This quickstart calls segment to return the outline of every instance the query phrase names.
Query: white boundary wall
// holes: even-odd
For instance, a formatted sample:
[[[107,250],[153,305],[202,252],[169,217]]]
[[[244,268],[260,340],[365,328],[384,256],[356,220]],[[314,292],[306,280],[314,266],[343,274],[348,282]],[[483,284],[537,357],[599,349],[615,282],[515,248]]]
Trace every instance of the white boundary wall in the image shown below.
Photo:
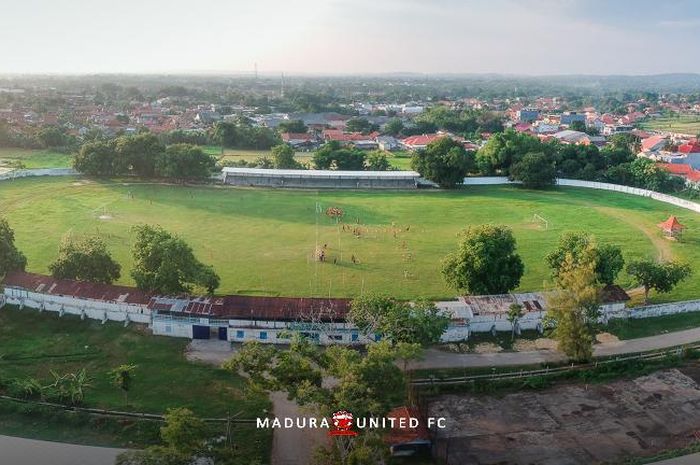
[[[555,182],[560,186],[577,187],[611,191],[646,197],[659,201],[700,213],[700,204],[687,200],[649,190],[627,186],[608,183],[560,178]],[[518,182],[511,181],[506,177],[495,177],[468,177],[464,179],[464,185],[488,185],[511,184],[518,184]]]
[[[48,168],[46,169],[24,169],[14,170],[0,175],[0,181],[5,180],[10,180],[18,178],[45,176],[74,176],[80,174],[72,168]]]
[[[25,307],[46,311],[58,312],[61,317],[64,313],[102,321],[116,321],[126,323],[133,322],[147,324],[151,324],[151,312],[146,305],[131,304],[120,302],[112,302],[88,299],[83,299],[70,296],[48,295],[11,287],[5,287],[4,296],[7,304],[16,305],[21,309]]]

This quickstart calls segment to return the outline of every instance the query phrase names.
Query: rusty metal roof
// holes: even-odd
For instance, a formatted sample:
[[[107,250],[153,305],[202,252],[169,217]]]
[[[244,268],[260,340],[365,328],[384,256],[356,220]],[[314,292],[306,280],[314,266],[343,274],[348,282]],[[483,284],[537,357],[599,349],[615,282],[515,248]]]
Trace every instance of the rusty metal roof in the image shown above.
[[[72,297],[118,303],[146,305],[151,299],[152,295],[132,287],[94,283],[70,280],[56,279],[50,276],[24,272],[9,272],[3,282],[5,286],[22,288],[34,292],[50,295]]]

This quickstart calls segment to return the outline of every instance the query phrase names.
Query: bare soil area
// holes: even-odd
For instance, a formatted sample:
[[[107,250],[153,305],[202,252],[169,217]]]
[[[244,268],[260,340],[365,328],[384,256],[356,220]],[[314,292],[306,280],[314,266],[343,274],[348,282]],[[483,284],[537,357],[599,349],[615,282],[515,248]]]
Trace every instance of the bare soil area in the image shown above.
[[[513,393],[501,397],[460,394],[436,397],[429,405],[429,416],[447,417],[447,429],[437,431],[437,455],[451,465],[491,465],[524,464],[579,465],[621,461],[630,456],[651,456],[663,450],[684,447],[696,440],[695,434],[700,428],[700,387],[696,381],[700,376],[700,368],[690,368],[681,370],[672,369],[633,379],[598,385],[566,385],[542,391]]]

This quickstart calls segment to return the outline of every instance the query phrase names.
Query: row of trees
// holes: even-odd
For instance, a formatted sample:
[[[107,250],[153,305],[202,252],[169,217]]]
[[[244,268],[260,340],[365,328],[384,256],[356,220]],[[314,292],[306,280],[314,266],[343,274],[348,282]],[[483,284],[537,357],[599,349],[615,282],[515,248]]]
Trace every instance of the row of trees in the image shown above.
[[[485,175],[505,175],[529,188],[542,188],[554,184],[556,177],[560,177],[616,183],[658,191],[667,192],[682,189],[684,183],[682,179],[670,175],[651,160],[635,156],[635,147],[638,142],[633,136],[624,134],[614,136],[606,147],[599,149],[593,145],[573,145],[550,141],[544,142],[535,137],[510,130],[493,135],[484,146],[476,152],[467,152],[456,142],[442,138],[433,142],[423,151],[414,154],[411,166],[425,177],[445,188],[450,188],[461,183],[462,179],[469,173]]]
[[[220,278],[211,266],[203,264],[196,258],[192,249],[183,239],[168,232],[159,226],[139,225],[133,228],[136,238],[132,248],[134,265],[130,273],[138,288],[148,292],[171,295],[202,290],[211,294],[219,287]],[[55,261],[49,265],[49,270],[56,279],[68,279],[110,284],[119,279],[121,275],[121,265],[111,256],[102,238],[94,236],[75,238],[68,236],[60,245],[58,255]],[[23,271],[27,263],[26,257],[19,251],[14,242],[14,232],[4,218],[0,218],[0,277],[11,271]]]
[[[189,144],[177,144],[166,146],[160,142],[157,136],[150,133],[124,136],[108,140],[98,140],[84,144],[74,158],[73,165],[79,172],[94,176],[113,176],[134,175],[144,177],[160,177],[174,179],[181,181],[197,179],[207,179],[211,174],[215,166],[215,159],[206,153],[199,147]]]
[[[545,257],[557,290],[549,297],[547,319],[553,329],[552,335],[558,341],[560,349],[572,359],[585,360],[590,359],[603,288],[613,283],[625,264],[621,248],[615,245],[598,243],[592,236],[584,233],[567,233],[562,236],[557,247]],[[510,229],[504,226],[484,225],[471,228],[463,232],[456,252],[449,255],[443,261],[442,273],[448,283],[456,289],[472,294],[503,294],[509,292],[517,287],[524,272],[522,260],[516,251],[516,243]],[[644,259],[630,262],[625,269],[637,285],[643,288],[646,303],[651,289],[663,293],[671,291],[676,285],[690,276],[692,271],[690,265],[673,261],[662,263]],[[512,308],[507,317],[514,327],[522,309]]]
[[[516,241],[509,227],[494,225],[482,225],[467,229],[461,233],[457,250],[444,258],[442,265],[442,273],[447,283],[456,290],[471,294],[505,294],[518,287],[525,270],[522,260],[516,250]],[[625,266],[625,262],[620,246],[597,242],[593,236],[582,232],[570,232],[561,235],[557,248],[546,255],[545,260],[551,271],[551,278],[557,283],[568,268],[577,268],[586,264],[591,265],[594,281],[601,286],[612,285]],[[626,267],[627,273],[632,277],[637,285],[644,288],[646,301],[650,290],[661,292],[669,292],[681,281],[687,278],[691,272],[689,265],[672,261],[664,263],[644,259],[631,262]]]

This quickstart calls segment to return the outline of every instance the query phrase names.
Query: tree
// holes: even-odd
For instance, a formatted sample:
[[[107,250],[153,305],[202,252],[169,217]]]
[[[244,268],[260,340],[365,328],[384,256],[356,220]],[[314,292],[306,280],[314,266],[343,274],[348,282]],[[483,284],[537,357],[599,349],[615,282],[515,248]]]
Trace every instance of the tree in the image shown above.
[[[24,254],[18,250],[14,242],[15,238],[14,231],[5,218],[0,217],[0,279],[11,271],[24,271],[27,263],[27,260]]]
[[[141,225],[134,227],[136,239],[132,249],[134,264],[131,274],[137,285],[142,290],[164,294],[177,294],[185,292],[192,292],[193,286],[199,286],[211,294],[219,286],[220,278],[211,267],[203,264],[196,259],[190,246],[182,239],[169,233],[158,226]]]
[[[55,126],[48,126],[39,130],[37,134],[37,138],[45,148],[54,148],[63,146],[67,145],[67,138],[65,132],[59,128]]]
[[[160,428],[160,434],[164,442],[170,447],[182,452],[194,455],[198,451],[202,448],[206,435],[206,427],[203,421],[194,415],[192,411],[186,408],[171,408],[166,411],[165,415],[165,425]]]
[[[116,154],[114,141],[97,140],[96,141],[83,144],[78,152],[73,159],[73,166],[78,172],[92,176],[112,176],[116,174],[115,165]]]
[[[280,122],[276,129],[281,133],[305,133],[308,131],[308,127],[304,123],[302,120],[297,119],[293,120],[288,120]]]
[[[175,144],[169,146],[159,157],[156,163],[156,172],[160,177],[172,178],[183,181],[191,179],[207,179],[209,178],[216,163],[214,158],[203,151],[200,147],[189,144]]]
[[[442,266],[442,274],[449,285],[459,290],[474,294],[501,294],[506,293],[517,287],[524,272],[524,266],[520,257],[516,252],[516,242],[511,230],[504,226],[482,225],[470,228],[462,232],[457,251],[444,258]]]
[[[538,138],[509,129],[502,133],[497,133],[492,135],[484,146],[477,151],[476,158],[476,162],[480,173],[489,174],[501,173],[505,175],[509,174],[511,166],[525,154],[532,153],[542,153],[548,157],[552,156],[556,150],[557,145],[552,143],[545,143],[539,140]]]
[[[216,454],[217,450],[205,449],[205,442],[208,436],[207,428],[204,422],[195,416],[193,412],[185,408],[176,408],[165,411],[165,425],[160,428],[160,435],[164,445],[151,446],[143,450],[131,451],[124,452],[117,457],[116,465],[189,465],[200,462],[196,457],[201,457],[205,463],[214,463],[207,458]]]
[[[585,361],[590,359],[592,355],[592,346],[594,339],[594,325],[597,319],[600,302],[599,298],[600,293],[596,283],[595,265],[593,261],[579,262],[570,254],[566,254],[558,279],[559,288],[548,300],[547,320],[552,321],[555,326],[552,335],[558,344],[558,348],[571,359],[577,361]]]
[[[567,232],[560,237],[557,249],[546,255],[545,259],[552,271],[552,276],[557,280],[568,254],[576,265],[592,260],[596,274],[596,281],[605,285],[613,284],[617,276],[624,266],[624,260],[620,246],[609,244],[598,244],[594,237],[584,232]]]
[[[125,400],[125,404],[128,408],[128,395],[133,383],[133,372],[136,370],[137,366],[132,364],[122,364],[111,370],[108,374],[113,385],[114,385],[123,391]]]
[[[133,135],[120,136],[115,141],[115,151],[116,157],[114,162],[115,174],[133,174],[143,177],[154,177],[157,162],[165,150],[165,146],[160,141],[156,135],[149,132]]]
[[[416,343],[424,346],[438,342],[449,324],[449,317],[441,313],[432,302],[424,301],[417,301],[413,305],[403,302],[399,302],[390,297],[368,293],[353,299],[348,319],[366,334],[380,334],[385,338],[393,343]]]
[[[582,132],[586,132],[586,123],[583,121],[573,121],[569,126],[570,130]]]
[[[272,161],[275,168],[280,169],[299,169],[301,166],[299,162],[295,159],[295,152],[293,148],[286,144],[275,145],[271,150]]]
[[[236,125],[230,122],[219,122],[214,125],[212,139],[221,146],[221,154],[225,153],[223,148],[227,147],[231,148],[237,145],[238,137]]]
[[[384,127],[383,132],[388,135],[397,136],[402,132],[404,128],[404,124],[400,118],[391,118]]]
[[[672,261],[664,263],[659,263],[649,260],[639,260],[630,263],[627,267],[627,271],[634,279],[637,284],[644,287],[644,293],[645,303],[649,303],[649,292],[653,289],[661,293],[665,293],[669,292],[680,282],[688,278],[692,273],[691,267],[687,264]]]
[[[342,170],[355,170],[359,171],[364,169],[365,155],[363,151],[355,149],[344,148],[336,141],[332,141],[325,144],[313,154],[313,162],[316,169],[326,170],[331,169]]]
[[[58,258],[48,267],[53,277],[59,279],[67,279],[110,284],[120,277],[121,266],[111,256],[103,240],[95,236],[89,236],[75,241],[71,237],[65,238],[59,249]]]
[[[457,185],[463,183],[463,179],[473,166],[473,153],[466,151],[460,143],[448,137],[442,137],[428,144],[424,151],[419,151],[414,154],[411,161],[412,168],[417,171],[424,177],[436,183],[443,188],[453,188]]]
[[[366,159],[367,169],[373,171],[384,171],[389,170],[390,164],[385,153],[381,151],[377,150],[368,153]]]
[[[543,153],[527,153],[518,161],[513,164],[510,169],[510,179],[516,181],[520,181],[524,187],[528,188],[539,189],[553,185],[555,182],[555,170],[553,165]]]
[[[516,327],[520,319],[523,315],[523,307],[518,304],[510,304],[507,315],[507,320],[511,323],[512,327],[512,339],[516,338],[515,337]]]
[[[350,132],[354,132],[369,133],[377,129],[376,125],[372,124],[367,118],[358,117],[360,118],[352,118],[347,121],[345,127],[346,131]]]

